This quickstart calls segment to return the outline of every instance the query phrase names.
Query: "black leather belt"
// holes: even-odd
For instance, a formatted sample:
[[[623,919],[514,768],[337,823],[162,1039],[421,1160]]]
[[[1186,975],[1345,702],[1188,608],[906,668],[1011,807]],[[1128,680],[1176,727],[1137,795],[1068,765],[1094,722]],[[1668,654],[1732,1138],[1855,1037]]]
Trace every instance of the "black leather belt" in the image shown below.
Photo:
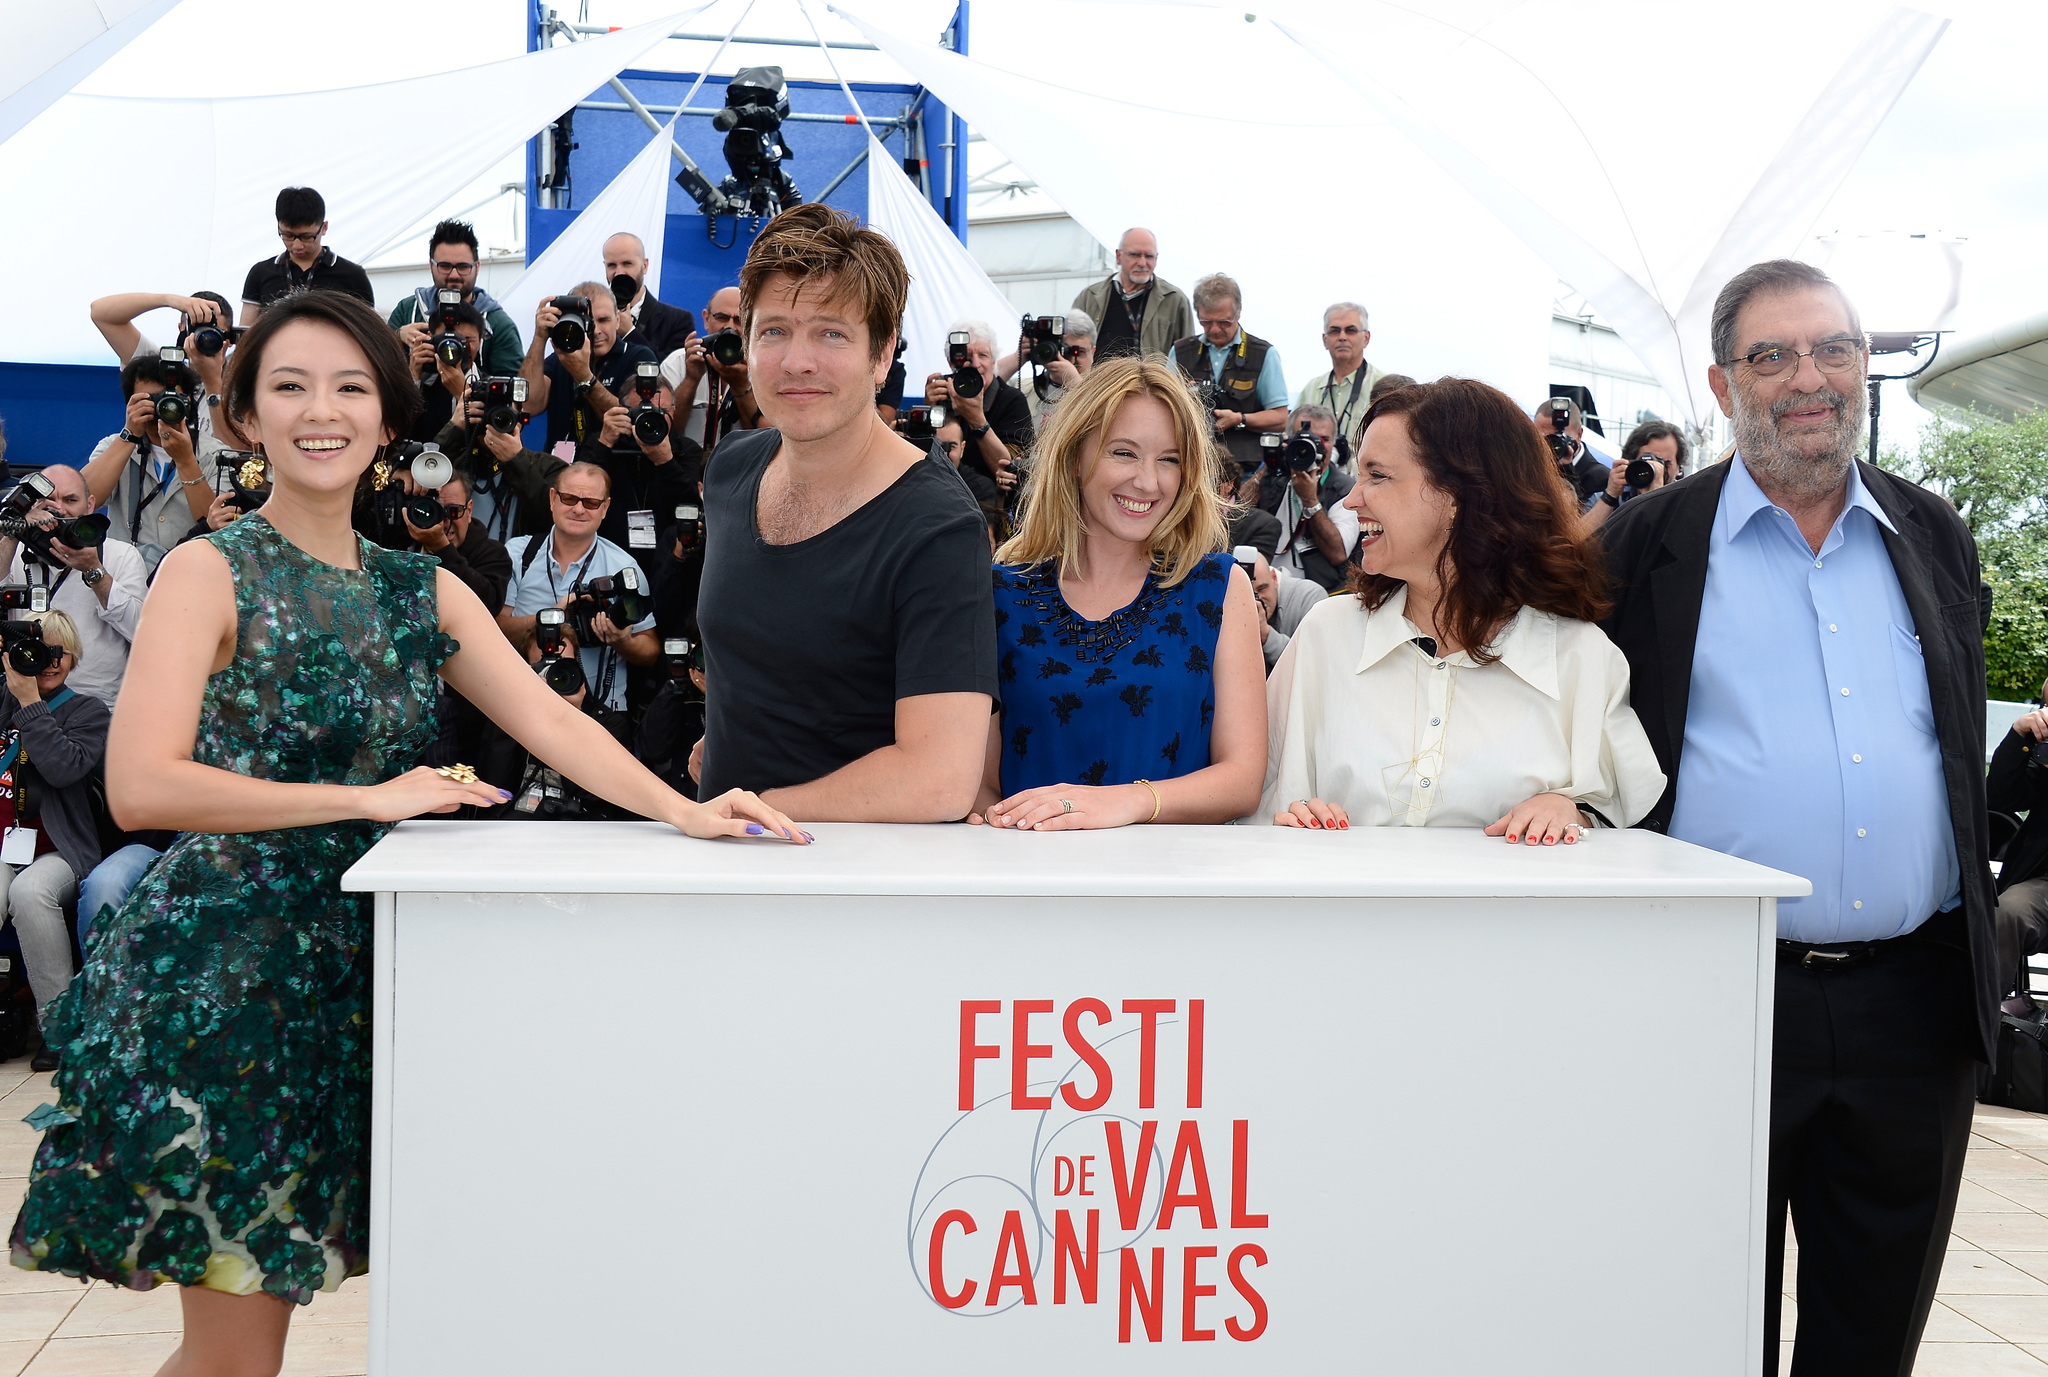
[[[1889,939],[1816,944],[1778,938],[1777,953],[1779,961],[1793,961],[1805,967],[1819,969],[1844,969],[1901,949],[1933,945],[1967,951],[1967,935],[1963,924],[1962,907],[1935,914],[1911,932]]]

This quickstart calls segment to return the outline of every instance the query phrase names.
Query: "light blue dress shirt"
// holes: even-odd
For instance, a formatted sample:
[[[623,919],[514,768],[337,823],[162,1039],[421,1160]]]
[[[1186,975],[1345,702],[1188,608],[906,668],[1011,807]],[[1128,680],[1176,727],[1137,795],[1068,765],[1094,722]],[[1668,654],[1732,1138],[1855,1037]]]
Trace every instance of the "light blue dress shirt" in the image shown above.
[[[1289,398],[1277,349],[1269,348],[1265,355],[1255,389],[1261,410],[1288,409]],[[1204,342],[1203,346],[1212,371],[1212,382],[1219,378],[1227,357],[1245,338],[1241,329],[1229,344],[1220,348]]]
[[[553,549],[553,530],[543,537],[516,536],[505,545],[512,564],[512,577],[507,587],[506,608],[517,616],[529,616],[554,605],[580,580],[612,575],[630,567],[641,573],[633,555],[602,537],[595,537],[591,549],[565,570],[558,570]],[[627,704],[627,669],[623,657],[601,644],[579,646],[579,654],[588,687],[594,696],[604,681],[605,670],[609,668],[612,676],[604,706],[623,711]],[[526,548],[533,539],[543,540],[543,547],[523,572],[520,567]],[[656,626],[652,610],[627,630],[644,631]],[[641,576],[643,597],[652,605],[644,572]]]
[[[1891,939],[1960,902],[1960,877],[1923,652],[1879,527],[1897,531],[1851,467],[1847,503],[1816,554],[1791,517],[1765,497],[1738,455],[1732,462],[1712,528],[1675,803],[1668,835],[1806,877],[1814,893],[1778,902],[1778,936],[1811,943]]]

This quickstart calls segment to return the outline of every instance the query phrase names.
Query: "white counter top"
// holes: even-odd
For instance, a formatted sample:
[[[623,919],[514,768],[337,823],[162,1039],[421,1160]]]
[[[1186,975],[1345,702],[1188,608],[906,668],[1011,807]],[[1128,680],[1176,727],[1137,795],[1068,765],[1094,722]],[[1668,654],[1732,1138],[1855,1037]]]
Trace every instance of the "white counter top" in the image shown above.
[[[963,825],[813,824],[817,844],[802,848],[771,840],[703,842],[654,823],[413,821],[401,824],[345,874],[342,888],[354,891],[501,893],[963,895],[1009,896],[1796,897],[1812,892],[1802,878],[1640,830],[1596,831],[1574,846],[1516,847],[1473,830],[1424,828],[1361,829],[1333,834],[1271,827],[1143,826],[1104,831],[1033,834]]]

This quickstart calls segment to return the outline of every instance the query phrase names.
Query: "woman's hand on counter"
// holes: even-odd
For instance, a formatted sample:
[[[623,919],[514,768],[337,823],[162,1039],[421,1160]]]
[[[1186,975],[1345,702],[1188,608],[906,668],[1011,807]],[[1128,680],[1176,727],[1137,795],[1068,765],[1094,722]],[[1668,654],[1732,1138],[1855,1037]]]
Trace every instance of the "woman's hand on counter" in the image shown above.
[[[1348,813],[1339,805],[1315,798],[1294,801],[1287,810],[1274,814],[1273,824],[1277,826],[1303,828],[1311,830],[1348,830],[1349,824]]]
[[[1557,793],[1541,793],[1515,806],[1503,817],[1484,829],[1487,836],[1504,836],[1508,844],[1542,845],[1575,844],[1587,823],[1574,800]]]

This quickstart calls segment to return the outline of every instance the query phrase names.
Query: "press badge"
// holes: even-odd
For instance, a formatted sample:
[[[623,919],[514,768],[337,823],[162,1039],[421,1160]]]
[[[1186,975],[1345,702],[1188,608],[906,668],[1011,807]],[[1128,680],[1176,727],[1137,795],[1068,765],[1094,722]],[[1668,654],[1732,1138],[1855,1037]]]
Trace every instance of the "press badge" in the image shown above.
[[[655,516],[653,510],[632,510],[627,513],[628,529],[628,547],[635,550],[656,548]]]
[[[0,836],[0,863],[15,866],[24,866],[34,862],[37,843],[37,832],[34,827],[10,826]]]

